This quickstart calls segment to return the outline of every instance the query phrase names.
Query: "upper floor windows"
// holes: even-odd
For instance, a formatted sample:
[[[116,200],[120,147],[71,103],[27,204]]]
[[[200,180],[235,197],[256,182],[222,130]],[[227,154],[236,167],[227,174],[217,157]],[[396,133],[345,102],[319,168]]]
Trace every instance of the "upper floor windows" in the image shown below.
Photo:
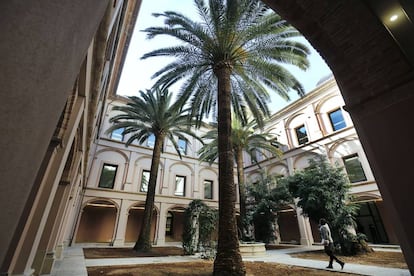
[[[98,187],[103,188],[113,189],[118,166],[116,165],[106,164],[106,162],[103,166],[99,182]]]
[[[295,132],[297,137],[298,144],[301,145],[305,144],[309,141],[307,133],[305,126],[306,125],[301,125],[295,128]]]
[[[154,147],[155,143],[155,136],[156,135],[152,134],[148,137],[147,142],[147,147]]]
[[[178,147],[181,154],[183,155],[187,154],[187,141],[181,138],[179,138],[178,141]]]
[[[148,190],[148,186],[150,175],[150,171],[144,170],[142,173],[141,181],[140,192],[147,192]]]
[[[213,199],[213,181],[211,180],[204,180],[204,199]]]
[[[342,112],[343,111],[339,108],[335,110],[328,113],[329,117],[332,127],[333,130],[336,131],[346,127],[346,125]]]
[[[176,176],[175,181],[175,188],[174,195],[179,196],[185,196],[185,192],[186,178],[185,176]]]
[[[114,140],[121,141],[125,140],[124,139],[124,135],[123,134],[124,128],[121,128],[117,129],[113,131],[112,132],[110,138]]]
[[[365,174],[361,163],[357,154],[353,154],[348,156],[343,157],[343,160],[346,171],[349,179],[351,183],[361,182],[362,181],[366,181],[367,179]]]

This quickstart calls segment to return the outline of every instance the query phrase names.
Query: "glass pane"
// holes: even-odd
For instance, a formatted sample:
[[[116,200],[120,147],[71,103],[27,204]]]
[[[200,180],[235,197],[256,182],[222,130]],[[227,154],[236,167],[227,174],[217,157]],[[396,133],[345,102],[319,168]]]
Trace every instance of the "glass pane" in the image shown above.
[[[171,213],[172,212],[168,212],[167,216],[166,225],[166,235],[172,235],[173,225],[173,217]]]
[[[206,180],[204,182],[204,198],[207,199],[211,199],[213,198],[212,194],[212,190],[213,182],[214,181]]]
[[[345,166],[346,172],[347,170],[348,177],[351,183],[353,183],[367,180],[358,156],[359,155],[354,155],[346,157],[343,158]]]
[[[180,138],[179,140],[178,138],[178,146],[181,154],[186,154],[187,144],[185,140]]]
[[[176,181],[175,192],[174,194],[178,196],[184,196],[185,182],[185,177],[183,176],[176,176]]]
[[[330,120],[334,131],[339,130],[346,127],[346,124],[344,118],[340,109],[338,109],[330,113],[329,114]]]
[[[296,128],[295,130],[297,137],[299,145],[300,145],[304,144],[308,142],[308,139],[306,129],[304,125],[300,125],[302,126]]]
[[[123,135],[124,128],[122,128],[114,130],[111,134],[111,139],[119,141],[123,141],[124,136]]]
[[[143,171],[142,175],[140,191],[143,192],[147,192],[148,190],[148,185],[150,174],[150,172],[148,171]]]
[[[101,174],[101,175],[98,187],[103,188],[107,188],[112,189],[114,185],[115,178],[117,169],[117,166],[115,165],[104,164]]]
[[[147,146],[150,147],[154,147],[155,141],[155,137],[152,133],[148,138],[147,141]]]

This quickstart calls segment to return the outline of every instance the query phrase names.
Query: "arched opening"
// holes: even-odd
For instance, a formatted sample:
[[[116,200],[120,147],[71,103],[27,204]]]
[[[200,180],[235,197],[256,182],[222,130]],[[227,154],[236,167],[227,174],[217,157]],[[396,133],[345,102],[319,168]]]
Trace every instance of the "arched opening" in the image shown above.
[[[280,237],[280,242],[284,243],[299,244],[301,239],[300,234],[297,217],[297,214],[295,210],[291,208],[289,208],[278,212],[278,222]]]
[[[145,209],[144,204],[136,204],[130,208],[125,236],[125,242],[133,242],[137,241],[139,234],[141,229],[142,219],[144,215],[144,211]],[[155,208],[153,211],[150,236],[152,241],[154,241],[155,237],[156,230],[157,216],[157,211]]]
[[[86,203],[83,209],[78,229],[76,238],[76,242],[81,243],[110,243],[112,242],[114,230],[116,221],[117,208],[113,202],[102,200],[97,200]]]
[[[175,207],[170,209],[167,213],[166,218],[166,224],[165,241],[168,242],[181,242],[182,240],[182,236],[184,228],[184,213],[185,209],[182,207]]]
[[[388,215],[384,207],[383,200],[377,197],[369,196],[361,196],[356,201],[359,207],[358,213],[356,217],[357,231],[366,235],[368,240],[368,242],[376,244],[398,244],[398,241],[394,231],[393,226],[390,222]]]

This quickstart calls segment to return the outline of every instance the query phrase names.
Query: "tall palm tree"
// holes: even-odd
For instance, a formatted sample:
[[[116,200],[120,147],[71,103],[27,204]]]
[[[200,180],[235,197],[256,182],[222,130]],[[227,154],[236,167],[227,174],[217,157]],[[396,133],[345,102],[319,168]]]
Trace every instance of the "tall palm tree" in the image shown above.
[[[276,140],[270,133],[264,132],[258,132],[258,129],[255,129],[256,124],[253,120],[244,125],[240,120],[234,119],[232,121],[232,127],[231,136],[235,161],[236,164],[239,193],[240,217],[241,226],[239,230],[239,235],[241,240],[246,240],[250,237],[246,236],[248,228],[246,212],[246,193],[243,152],[244,152],[251,156],[252,160],[256,162],[256,154],[261,154],[266,157],[270,157],[274,156],[279,157],[283,154],[275,145]],[[218,157],[218,133],[216,124],[212,124],[213,129],[205,134],[202,139],[209,141],[199,151],[199,160],[206,161],[212,164]]]
[[[270,115],[267,103],[269,99],[268,89],[275,91],[285,99],[289,98],[288,93],[292,88],[302,95],[304,91],[301,85],[292,74],[280,64],[287,63],[305,70],[308,66],[307,56],[310,51],[302,44],[291,39],[300,35],[294,28],[258,0],[209,0],[207,6],[203,0],[194,0],[195,5],[200,16],[201,22],[194,21],[180,13],[169,11],[153,15],[164,17],[165,26],[144,29],[149,39],[161,35],[167,35],[184,42],[177,46],[167,47],[155,50],[143,55],[142,59],[160,56],[172,56],[177,58],[152,76],[157,79],[156,84],[168,87],[180,80],[184,81],[179,93],[181,101],[188,101],[199,120],[212,112],[217,115],[218,127],[219,175],[219,234],[217,252],[214,267],[214,275],[245,275],[245,268],[240,255],[237,233],[235,206],[235,189],[233,175],[233,156],[231,136],[231,109],[242,121],[246,121],[248,109],[252,113],[259,125],[263,124],[263,117]]]
[[[140,143],[144,143],[153,134],[155,139],[151,164],[144,214],[138,239],[134,246],[134,250],[139,251],[147,251],[151,249],[151,244],[150,233],[157,179],[163,142],[167,137],[171,142],[181,159],[182,155],[175,137],[182,139],[189,143],[187,136],[193,137],[201,141],[199,137],[190,129],[195,124],[194,119],[189,114],[188,109],[184,109],[179,101],[172,103],[172,96],[167,89],[154,89],[140,92],[140,97],[133,96],[129,97],[129,102],[124,106],[116,106],[112,109],[122,112],[110,118],[110,122],[114,124],[106,132],[110,132],[117,129],[124,129],[123,135],[131,134],[130,138],[126,141],[126,147],[136,140]]]

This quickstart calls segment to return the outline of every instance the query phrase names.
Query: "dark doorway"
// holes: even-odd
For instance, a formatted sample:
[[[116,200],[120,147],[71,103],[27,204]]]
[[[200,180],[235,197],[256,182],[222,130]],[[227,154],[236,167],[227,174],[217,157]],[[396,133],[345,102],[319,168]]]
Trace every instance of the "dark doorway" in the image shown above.
[[[370,201],[372,202],[367,202],[359,203],[360,208],[357,217],[356,215],[357,227],[357,232],[364,233],[367,237],[369,242],[376,244],[380,244],[389,243],[389,240],[382,221],[380,214],[376,205],[375,201]]]

